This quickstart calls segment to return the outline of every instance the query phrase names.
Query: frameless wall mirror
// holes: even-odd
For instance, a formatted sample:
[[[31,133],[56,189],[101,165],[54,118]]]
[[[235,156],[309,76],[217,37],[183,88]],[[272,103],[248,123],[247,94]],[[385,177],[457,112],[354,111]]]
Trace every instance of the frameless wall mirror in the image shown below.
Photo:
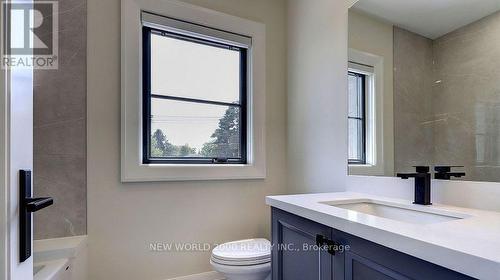
[[[451,170],[467,174],[451,180],[486,181],[500,182],[500,0],[471,1],[467,0],[424,0],[410,1],[388,0],[360,0],[349,10],[349,67],[347,72],[348,82],[348,162],[350,175],[393,176],[397,173],[414,171],[413,166],[453,166]]]

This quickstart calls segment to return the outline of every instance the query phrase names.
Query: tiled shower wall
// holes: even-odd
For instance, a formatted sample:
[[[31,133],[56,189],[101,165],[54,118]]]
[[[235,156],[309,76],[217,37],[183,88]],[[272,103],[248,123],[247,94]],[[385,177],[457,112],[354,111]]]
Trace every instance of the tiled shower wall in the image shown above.
[[[413,166],[422,165],[429,165],[433,152],[433,130],[431,121],[433,117],[432,102],[432,74],[433,68],[432,63],[433,59],[432,40],[394,26],[394,98],[395,172],[410,172],[414,170]]]
[[[44,239],[86,234],[87,211],[86,206],[86,63],[86,42],[87,38],[86,25],[86,0],[59,0],[59,70],[34,70],[34,195],[39,196],[50,196],[54,198],[54,205],[36,213],[34,220],[34,233],[35,239]]]
[[[483,181],[500,181],[500,42],[500,11],[492,15],[482,19],[444,36],[434,41],[434,77],[437,83],[434,87],[434,112],[436,119],[434,128],[435,148],[434,159],[435,163],[448,162],[455,164],[464,165],[467,173],[466,180]]]
[[[394,78],[395,150],[396,172],[408,171],[410,165],[427,164],[464,165],[467,175],[464,180],[500,182],[500,69],[500,12],[491,15],[434,40],[430,40],[423,37],[398,28],[394,28],[394,63],[395,67]]]

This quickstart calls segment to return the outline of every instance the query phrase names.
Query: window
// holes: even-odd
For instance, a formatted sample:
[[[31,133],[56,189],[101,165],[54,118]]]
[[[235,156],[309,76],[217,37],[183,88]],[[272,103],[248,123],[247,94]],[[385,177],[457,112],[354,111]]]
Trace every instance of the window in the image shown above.
[[[349,174],[367,176],[392,176],[394,159],[393,124],[391,120],[393,113],[392,102],[393,98],[392,87],[392,66],[384,65],[384,57],[375,54],[349,49],[348,73],[349,89],[349,108],[348,112],[349,124]]]
[[[365,107],[366,101],[366,82],[367,78],[366,75],[360,73],[349,71],[348,74],[348,107],[348,150],[349,154],[348,160],[349,164],[366,164],[366,111]]]
[[[208,180],[241,180],[266,178],[266,136],[266,30],[264,24],[177,1],[121,0],[121,182],[144,182]],[[227,114],[221,130],[217,130]]]
[[[238,35],[166,18],[168,20],[188,28],[182,29],[161,28],[161,26],[143,26],[143,163],[152,164],[157,163],[178,164],[247,164],[247,57],[248,43],[231,42],[227,39]],[[208,36],[196,36],[191,30],[200,28],[206,29],[216,35]],[[250,39],[245,37],[241,39],[246,42]]]

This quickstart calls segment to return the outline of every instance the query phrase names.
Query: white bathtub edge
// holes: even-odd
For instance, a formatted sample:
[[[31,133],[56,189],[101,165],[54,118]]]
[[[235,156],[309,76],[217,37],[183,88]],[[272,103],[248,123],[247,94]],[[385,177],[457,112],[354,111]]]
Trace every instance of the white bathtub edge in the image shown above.
[[[34,261],[36,265],[57,261],[66,261],[71,268],[71,280],[88,280],[88,267],[87,236],[74,236],[72,237],[57,238],[53,239],[39,240],[34,241]]]
[[[69,260],[67,259],[63,259],[59,260],[36,263],[35,266],[41,265],[44,266],[39,272],[34,275],[33,280],[49,280],[54,278],[57,274],[62,273],[62,272],[69,264]]]
[[[75,258],[83,249],[87,247],[87,236],[74,236],[70,237],[58,238],[53,239],[35,240],[34,243],[34,256],[35,262],[42,262],[59,259],[68,258]]]

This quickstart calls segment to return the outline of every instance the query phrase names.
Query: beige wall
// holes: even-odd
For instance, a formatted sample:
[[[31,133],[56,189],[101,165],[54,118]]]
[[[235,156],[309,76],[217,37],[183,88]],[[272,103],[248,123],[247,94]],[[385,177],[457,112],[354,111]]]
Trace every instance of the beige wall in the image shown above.
[[[269,210],[264,201],[265,195],[285,193],[286,145],[285,44],[286,36],[285,13],[285,0],[193,0],[187,1],[230,14],[265,23],[267,28],[267,115],[266,128],[268,177],[264,180],[217,181],[209,182],[139,183],[124,184],[120,182],[120,0],[88,0],[88,172],[88,221],[90,273],[88,278],[94,280],[122,279],[164,279],[212,270],[209,264],[209,252],[169,253],[153,252],[149,250],[149,242],[203,242],[214,243],[260,236],[269,237]]]
[[[343,1],[319,0],[310,1],[298,0],[288,0],[288,124],[288,191],[293,193],[327,192],[344,190],[347,171],[347,64],[347,3]]]
[[[372,18],[364,14],[350,10],[348,22],[348,42],[349,48],[368,53],[382,57],[384,61],[383,82],[384,91],[383,96],[383,108],[376,108],[383,111],[384,171],[384,175],[389,176],[394,176],[394,135],[393,112],[393,25]]]

